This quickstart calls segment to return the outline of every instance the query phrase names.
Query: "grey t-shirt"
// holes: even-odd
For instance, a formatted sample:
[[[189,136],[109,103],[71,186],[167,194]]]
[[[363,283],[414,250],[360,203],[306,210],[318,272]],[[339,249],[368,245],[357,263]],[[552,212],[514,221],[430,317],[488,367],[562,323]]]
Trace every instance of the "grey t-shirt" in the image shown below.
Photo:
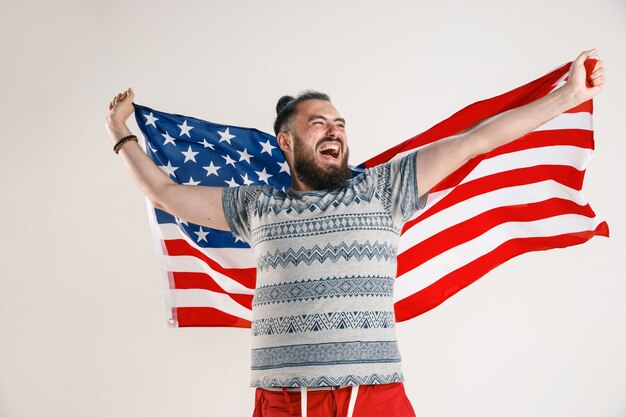
[[[418,199],[415,152],[393,161],[366,170],[346,183],[342,189],[302,192],[290,189],[285,192],[269,186],[245,186],[223,189],[223,209],[232,232],[252,246],[257,262],[257,280],[252,307],[252,387],[334,386],[402,382],[401,360],[396,340],[393,298],[393,285],[396,273],[396,254],[401,227],[426,201],[426,195]]]

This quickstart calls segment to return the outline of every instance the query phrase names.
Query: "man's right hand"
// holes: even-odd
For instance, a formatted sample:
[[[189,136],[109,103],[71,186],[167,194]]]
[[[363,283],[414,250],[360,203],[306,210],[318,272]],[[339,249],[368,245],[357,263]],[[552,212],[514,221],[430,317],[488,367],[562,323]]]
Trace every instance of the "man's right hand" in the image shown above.
[[[134,111],[133,103],[134,95],[132,88],[130,88],[125,91],[115,96],[109,105],[109,112],[106,119],[106,126],[113,141],[116,142],[121,136],[119,135],[126,136],[122,133],[127,130],[126,125],[126,121]]]

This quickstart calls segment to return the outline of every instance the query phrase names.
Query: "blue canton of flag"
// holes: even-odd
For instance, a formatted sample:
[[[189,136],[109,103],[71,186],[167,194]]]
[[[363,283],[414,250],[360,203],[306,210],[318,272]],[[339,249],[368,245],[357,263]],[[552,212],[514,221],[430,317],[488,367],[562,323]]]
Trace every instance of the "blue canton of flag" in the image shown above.
[[[185,116],[160,112],[134,103],[136,121],[146,140],[146,152],[165,173],[178,184],[229,187],[244,185],[269,185],[285,190],[291,183],[289,168],[279,148],[275,137],[255,129],[223,125]],[[158,224],[175,223],[199,246],[204,248],[213,247],[250,247],[245,243],[228,232],[216,230],[186,222],[158,209],[154,209]]]

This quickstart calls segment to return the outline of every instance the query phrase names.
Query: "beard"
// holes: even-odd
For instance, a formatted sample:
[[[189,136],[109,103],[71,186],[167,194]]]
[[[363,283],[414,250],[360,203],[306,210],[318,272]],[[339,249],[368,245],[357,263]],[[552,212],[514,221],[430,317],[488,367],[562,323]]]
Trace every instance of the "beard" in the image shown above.
[[[295,133],[292,133],[294,137],[294,173],[298,180],[306,184],[315,190],[320,190],[341,188],[351,176],[351,172],[348,167],[348,160],[349,152],[347,148],[342,152],[340,165],[325,169],[319,166],[315,158],[315,154],[304,148],[302,141]]]

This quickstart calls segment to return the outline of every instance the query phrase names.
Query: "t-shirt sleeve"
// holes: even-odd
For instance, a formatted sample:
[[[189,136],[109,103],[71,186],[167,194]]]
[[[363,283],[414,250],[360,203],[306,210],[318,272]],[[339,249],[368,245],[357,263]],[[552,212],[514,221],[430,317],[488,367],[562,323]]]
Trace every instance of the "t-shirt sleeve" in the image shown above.
[[[237,237],[250,244],[250,220],[254,209],[255,203],[261,189],[259,186],[240,186],[238,187],[227,187],[222,189],[222,204],[225,217],[232,233]]]
[[[418,191],[416,173],[417,156],[418,150],[406,155],[401,158],[377,166],[377,187],[380,195],[383,202],[390,212],[395,222],[403,223],[407,221],[419,210],[425,207],[427,201],[428,193],[424,193],[420,198]]]

